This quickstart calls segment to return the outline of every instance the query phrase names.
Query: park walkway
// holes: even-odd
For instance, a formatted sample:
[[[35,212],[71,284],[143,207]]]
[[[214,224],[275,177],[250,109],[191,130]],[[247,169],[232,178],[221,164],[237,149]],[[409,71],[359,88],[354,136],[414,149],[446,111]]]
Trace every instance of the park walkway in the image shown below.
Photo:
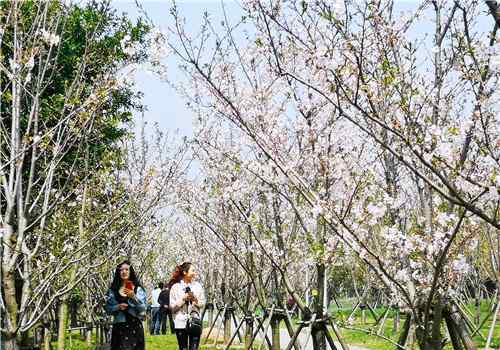
[[[312,338],[310,336],[307,342],[307,346],[305,347],[306,343],[309,333],[309,329],[303,329],[299,335],[298,340],[302,350],[313,350]],[[291,338],[286,328],[280,328],[280,348],[285,350]],[[349,350],[370,350],[368,348],[356,345],[349,344]],[[210,338],[214,339],[217,332],[217,327],[222,327],[222,324],[219,319],[216,323],[216,327],[212,332]],[[261,331],[255,340],[260,343],[265,341]],[[336,342],[335,344],[338,350],[342,350],[340,343]],[[267,334],[270,340],[271,338],[271,329],[268,329]],[[222,337],[223,332],[221,328],[218,334]],[[244,334],[244,325],[241,330],[241,334]],[[207,342],[212,344],[212,339]],[[328,344],[327,346],[328,350],[329,348]]]
[[[310,336],[307,346],[308,347],[304,347],[308,334],[308,330],[303,330],[299,336],[299,341],[301,345],[301,350],[313,350],[312,339]],[[285,350],[290,340],[290,337],[286,329],[280,329],[280,347]],[[358,346],[353,345],[349,345],[349,350],[369,350],[369,349]],[[335,344],[338,350],[342,350],[341,344],[336,342]],[[329,348],[328,344],[327,346],[328,350]]]

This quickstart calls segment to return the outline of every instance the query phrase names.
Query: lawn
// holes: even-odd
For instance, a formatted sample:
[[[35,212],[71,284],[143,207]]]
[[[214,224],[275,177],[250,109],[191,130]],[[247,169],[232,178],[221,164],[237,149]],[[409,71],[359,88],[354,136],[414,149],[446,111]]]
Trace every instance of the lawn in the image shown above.
[[[370,312],[366,311],[366,324],[361,324],[361,312],[359,311],[355,314],[354,323],[349,326],[363,330],[365,331],[354,330],[341,327],[341,332],[346,343],[354,345],[358,345],[369,349],[378,350],[394,349],[396,347],[390,342],[380,337],[376,336],[377,329],[374,325],[375,321]],[[170,334],[168,335],[152,336],[146,335],[146,350],[174,350],[178,348],[175,336]],[[394,341],[397,341],[399,334],[395,333],[393,327],[393,317],[395,314],[392,309],[389,313],[383,329],[382,335]],[[75,333],[72,337],[71,347],[68,339],[66,348],[73,350],[82,350],[88,348],[79,334]],[[477,334],[474,338],[479,349],[483,349],[491,322],[491,316],[481,329],[482,337]],[[347,306],[342,309],[330,309],[330,313],[335,316],[338,324],[342,325],[350,313],[350,309]],[[496,324],[493,340],[491,346],[492,349],[500,349],[500,324]],[[485,302],[481,307],[481,318],[487,316],[488,306]],[[384,311],[381,307],[375,310],[378,315],[382,315]],[[474,308],[470,305],[468,308],[472,316]],[[400,326],[402,328],[404,321],[404,316],[402,316]],[[444,350],[452,350],[449,344]],[[202,349],[208,349],[208,346],[202,346]],[[444,328],[442,333],[445,334]],[[54,349],[56,344],[54,343]]]
[[[359,310],[355,313],[354,323],[350,326],[353,328],[363,329],[365,332],[344,328],[340,329],[347,344],[359,345],[370,349],[379,350],[391,349],[395,348],[394,344],[376,335],[378,329],[375,325],[375,321],[368,309],[366,312],[366,324],[361,324],[361,311]],[[395,311],[391,310],[389,313],[383,329],[382,335],[396,342],[400,334],[394,332],[394,321]],[[479,349],[483,349],[491,325],[492,317],[490,316],[480,330],[482,336],[478,335],[473,337]],[[339,324],[343,324],[352,310],[348,307],[341,309],[342,310],[331,308],[329,312],[335,316]],[[493,349],[500,349],[500,322],[496,323],[492,342],[489,346]],[[488,314],[488,310],[490,306],[485,300],[481,305],[481,320]],[[470,313],[471,319],[475,309],[472,305],[468,305],[467,310]],[[375,311],[378,315],[382,315],[385,310],[378,307]],[[404,321],[404,316],[401,316],[400,329],[402,328]],[[452,348],[449,343],[444,350],[451,350]],[[443,326],[443,334],[447,333]]]

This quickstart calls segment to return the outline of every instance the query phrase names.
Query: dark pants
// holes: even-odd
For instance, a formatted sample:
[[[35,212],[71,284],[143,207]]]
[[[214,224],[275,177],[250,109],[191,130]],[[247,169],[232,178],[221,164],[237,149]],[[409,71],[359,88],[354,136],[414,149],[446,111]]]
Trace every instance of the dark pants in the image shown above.
[[[161,312],[161,333],[163,334],[167,334],[167,322],[168,322],[171,334],[173,334],[175,333],[173,317],[171,313],[169,312],[164,312]]]
[[[179,347],[179,350],[198,350],[200,341],[200,337],[194,337],[190,335],[188,335],[185,329],[175,329],[175,331]]]

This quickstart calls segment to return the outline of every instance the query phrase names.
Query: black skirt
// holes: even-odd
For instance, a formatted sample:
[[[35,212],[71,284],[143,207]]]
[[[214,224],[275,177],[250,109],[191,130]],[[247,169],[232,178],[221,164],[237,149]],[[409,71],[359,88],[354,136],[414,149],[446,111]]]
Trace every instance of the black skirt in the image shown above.
[[[145,348],[144,330],[143,326],[142,321],[137,318],[132,316],[125,311],[126,318],[126,322],[119,323],[113,324],[112,328],[111,345],[111,350],[144,350]]]

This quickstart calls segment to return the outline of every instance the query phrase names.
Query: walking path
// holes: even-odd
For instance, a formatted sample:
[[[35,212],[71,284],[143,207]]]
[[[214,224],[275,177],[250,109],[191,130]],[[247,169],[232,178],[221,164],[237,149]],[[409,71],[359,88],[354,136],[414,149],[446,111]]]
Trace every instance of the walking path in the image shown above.
[[[307,347],[304,347],[307,338],[309,334],[309,330],[304,329],[299,335],[299,341],[302,350],[313,350],[312,338],[310,336],[307,343]],[[280,347],[285,350],[291,338],[290,337],[286,329],[280,329]],[[369,349],[349,344],[349,349],[352,350],[369,350]],[[334,342],[338,350],[343,350],[339,342]],[[328,344],[326,348],[329,348]]]
[[[312,338],[310,336],[307,342],[307,346],[305,348],[306,343],[309,333],[309,329],[303,329],[299,335],[298,342],[301,346],[301,350],[313,350]],[[286,329],[280,329],[280,349],[286,349],[291,339],[290,335]],[[349,344],[349,350],[370,350],[370,349],[356,345]],[[218,321],[215,328],[213,330],[210,338],[214,339],[217,333],[217,328],[222,326],[222,322]],[[261,342],[265,342],[262,332],[259,332],[256,341]],[[337,350],[342,350],[340,343],[336,342],[335,343]],[[240,330],[240,334],[244,335],[244,325]],[[219,334],[219,338],[223,337],[223,332],[221,328]],[[272,330],[268,329],[268,336],[271,340],[271,331]],[[328,344],[327,346],[328,350],[329,348]],[[233,332],[235,330],[233,327]]]

